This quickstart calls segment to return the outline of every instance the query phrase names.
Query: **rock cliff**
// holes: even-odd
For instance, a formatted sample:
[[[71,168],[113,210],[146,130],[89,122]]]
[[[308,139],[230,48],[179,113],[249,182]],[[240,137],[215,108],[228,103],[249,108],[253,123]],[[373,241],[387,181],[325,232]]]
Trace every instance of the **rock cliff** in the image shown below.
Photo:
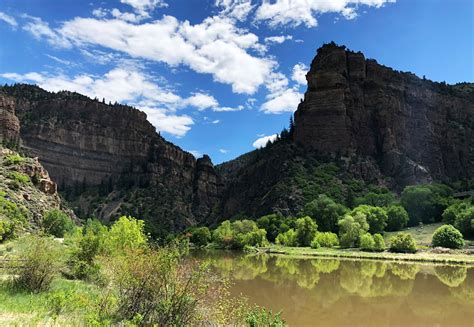
[[[474,101],[464,92],[460,92],[456,87],[419,78],[411,73],[402,73],[381,65],[374,60],[367,60],[362,53],[349,51],[345,47],[332,44],[326,45],[319,49],[307,75],[308,87],[303,100],[295,114],[295,127],[294,140],[306,148],[315,150],[322,153],[329,153],[347,156],[366,156],[375,160],[385,176],[392,177],[394,186],[402,187],[408,184],[428,182],[433,179],[441,181],[459,180],[474,177]]]
[[[15,114],[14,99],[8,97],[0,92],[0,143],[8,144],[6,143],[16,144],[19,142],[20,136],[20,124],[18,119]]]
[[[157,195],[151,200],[148,195],[133,200],[138,204],[146,199],[146,206],[140,213],[146,212],[148,219],[159,225],[166,219],[170,229],[179,229],[203,220],[209,213],[217,199],[217,177],[209,157],[205,157],[196,161],[193,155],[164,140],[146,119],[146,114],[136,109],[121,105],[109,105],[72,92],[49,93],[35,86],[27,85],[16,85],[11,87],[4,87],[3,91],[15,99],[16,113],[21,125],[21,136],[23,147],[30,154],[38,157],[63,192],[78,194],[95,187],[111,191],[119,189],[129,191],[127,195],[120,195],[117,203],[117,193],[111,199],[104,193],[105,204],[96,208],[103,219],[110,219],[111,214],[135,213],[136,208],[132,210],[127,199],[136,195],[138,190],[147,189],[147,193]],[[116,210],[104,210],[110,202],[120,207]],[[90,210],[95,209],[90,206],[85,206]]]

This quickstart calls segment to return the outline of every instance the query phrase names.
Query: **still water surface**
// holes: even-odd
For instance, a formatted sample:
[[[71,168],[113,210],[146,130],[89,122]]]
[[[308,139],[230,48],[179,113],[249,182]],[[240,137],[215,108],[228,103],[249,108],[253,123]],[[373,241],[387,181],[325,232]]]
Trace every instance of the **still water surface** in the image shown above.
[[[232,291],[234,295],[242,294],[252,303],[270,308],[275,312],[282,311],[282,316],[290,326],[412,326],[459,326],[474,327],[474,268],[462,266],[449,266],[414,263],[404,263],[358,260],[322,259],[292,259],[281,256],[259,255],[246,255],[234,252],[218,251],[196,251],[193,256],[202,260],[211,260],[212,269],[231,278],[233,282]]]

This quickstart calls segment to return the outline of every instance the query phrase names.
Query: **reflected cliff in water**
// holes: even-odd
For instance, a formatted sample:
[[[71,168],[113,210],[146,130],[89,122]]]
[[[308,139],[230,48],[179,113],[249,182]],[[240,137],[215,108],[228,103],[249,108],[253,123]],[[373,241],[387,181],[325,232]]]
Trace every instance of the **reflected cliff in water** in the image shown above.
[[[474,326],[474,268],[462,266],[446,266],[427,264],[374,261],[327,259],[294,259],[282,256],[260,255],[245,255],[233,252],[217,251],[199,251],[192,255],[201,260],[209,260],[214,270],[231,278],[234,283],[232,291],[235,295],[243,294],[252,303],[265,306],[275,311],[283,310],[283,316],[291,326],[470,326]]]

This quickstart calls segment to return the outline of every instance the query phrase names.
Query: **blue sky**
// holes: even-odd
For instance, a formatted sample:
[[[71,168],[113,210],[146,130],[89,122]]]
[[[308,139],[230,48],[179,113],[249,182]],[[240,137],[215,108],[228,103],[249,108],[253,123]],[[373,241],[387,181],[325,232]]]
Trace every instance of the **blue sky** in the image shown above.
[[[167,139],[198,156],[205,153],[209,154],[215,163],[226,161],[253,149],[287,125],[289,118],[306,89],[304,75],[319,46],[333,40],[397,70],[410,71],[433,80],[453,83],[465,81],[473,82],[473,0],[280,0],[118,0],[114,1],[74,0],[0,0],[0,83],[22,82],[35,83],[51,91],[67,89],[109,101],[131,104],[146,112],[150,121]]]

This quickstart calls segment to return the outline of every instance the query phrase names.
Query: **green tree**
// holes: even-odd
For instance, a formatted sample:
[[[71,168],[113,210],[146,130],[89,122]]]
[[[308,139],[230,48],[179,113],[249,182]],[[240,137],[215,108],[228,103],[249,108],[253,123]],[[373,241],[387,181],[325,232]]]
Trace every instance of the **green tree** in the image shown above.
[[[337,234],[330,232],[317,232],[314,240],[316,240],[321,247],[333,248],[334,247],[339,246],[339,240]]]
[[[359,239],[361,235],[365,234],[369,229],[369,225],[367,222],[365,214],[361,212],[356,212],[354,213],[346,214],[339,222],[339,239],[342,247],[357,247],[359,243]]]
[[[148,237],[144,231],[144,221],[135,219],[134,217],[122,216],[112,225],[108,233],[105,242],[105,244],[107,251],[112,252],[122,251],[126,249],[135,249],[142,248],[147,245]]]
[[[310,216],[306,216],[296,220],[296,230],[298,245],[303,247],[310,246],[312,241],[316,234],[318,226]]]
[[[265,229],[267,233],[267,237],[270,242],[275,242],[275,240],[280,231],[280,227],[284,219],[281,215],[277,214],[270,214],[261,217],[257,220],[257,224],[259,228]]]
[[[297,246],[298,244],[297,238],[297,234],[294,229],[290,229],[285,232],[278,235],[275,242],[280,245],[291,246]]]
[[[385,250],[386,247],[385,244],[384,240],[381,234],[376,234],[373,236],[374,240],[374,251],[380,252]]]
[[[383,233],[384,230],[387,224],[387,216],[386,212],[384,208],[377,207],[366,205],[361,205],[352,210],[352,214],[360,213],[364,214],[369,225],[369,232],[373,234],[376,233]]]
[[[387,189],[385,189],[379,193],[373,192],[369,192],[362,196],[363,197],[358,197],[354,200],[354,204],[357,206],[362,205],[368,205],[378,207],[385,207],[395,202],[395,199],[394,194]]]
[[[415,253],[416,251],[416,243],[412,236],[410,234],[406,233],[398,233],[391,238],[389,243],[390,251],[395,252]]]
[[[455,222],[458,215],[465,210],[471,207],[471,206],[468,202],[464,201],[457,201],[455,202],[445,209],[442,215],[442,220],[444,223],[454,225]]]
[[[400,230],[408,224],[409,218],[407,211],[401,206],[399,205],[390,205],[390,206],[386,208],[387,220],[387,225],[386,230],[389,231],[396,231]]]
[[[318,196],[318,198],[306,204],[303,210],[303,214],[312,218],[316,221],[319,230],[325,232],[336,232],[338,227],[337,223],[340,218],[347,212],[347,208],[344,206],[335,202],[329,197],[323,194]]]
[[[468,236],[474,236],[474,206],[470,206],[470,207],[466,209],[461,211],[456,217],[454,224],[454,228],[455,226],[463,235]]]
[[[211,238],[211,234],[208,227],[198,227],[191,230],[191,234],[190,241],[195,245],[199,247],[203,247],[207,245],[210,242]]]
[[[212,236],[213,241],[219,246],[226,248],[231,247],[232,244],[234,239],[234,235],[231,222],[227,220],[223,222],[213,231]]]
[[[451,225],[443,225],[435,230],[433,234],[432,241],[432,245],[435,247],[439,246],[448,248],[457,249],[461,249],[464,245],[464,241],[463,236],[460,231]]]
[[[42,227],[45,233],[52,235],[56,237],[63,237],[67,232],[71,232],[75,226],[73,222],[68,215],[61,211],[57,209],[52,210],[47,212],[44,216],[42,224]]]

